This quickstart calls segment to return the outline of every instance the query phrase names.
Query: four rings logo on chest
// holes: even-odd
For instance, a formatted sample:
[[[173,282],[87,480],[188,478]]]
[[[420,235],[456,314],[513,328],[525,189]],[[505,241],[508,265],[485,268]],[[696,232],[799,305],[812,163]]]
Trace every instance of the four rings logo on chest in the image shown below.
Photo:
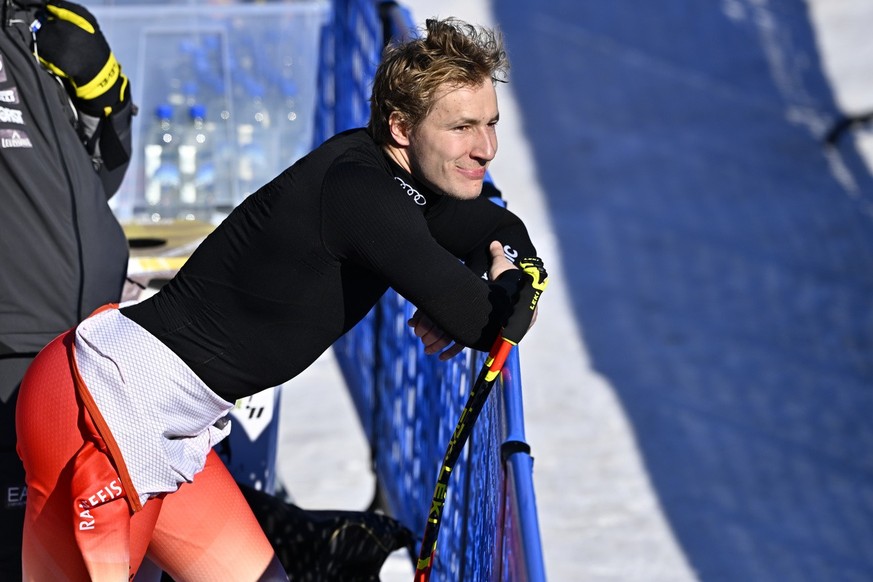
[[[412,198],[415,203],[420,206],[425,206],[427,202],[426,197],[417,190],[400,178],[395,176],[394,179],[399,182],[402,188],[404,189],[408,196]]]

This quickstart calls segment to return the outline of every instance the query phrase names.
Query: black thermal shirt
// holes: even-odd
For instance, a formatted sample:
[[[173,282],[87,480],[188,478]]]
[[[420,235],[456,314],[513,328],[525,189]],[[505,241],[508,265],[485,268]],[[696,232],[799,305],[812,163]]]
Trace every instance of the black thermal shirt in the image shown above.
[[[336,135],[246,199],[202,243],[179,272],[159,293],[140,303],[122,308],[122,312],[165,343],[217,394],[230,401],[282,383],[300,373],[367,314],[390,285],[461,344],[487,351],[511,308],[505,286],[484,280],[490,261],[489,243],[497,239],[520,257],[536,255],[523,223],[514,214],[483,197],[464,202],[429,190],[389,158],[364,129]]]

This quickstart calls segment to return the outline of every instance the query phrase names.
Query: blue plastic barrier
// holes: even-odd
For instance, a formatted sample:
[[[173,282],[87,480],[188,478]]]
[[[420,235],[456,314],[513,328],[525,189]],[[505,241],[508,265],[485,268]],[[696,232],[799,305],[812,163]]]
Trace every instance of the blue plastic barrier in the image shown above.
[[[391,290],[365,319],[333,347],[372,451],[380,498],[386,510],[421,536],[443,454],[485,355],[471,350],[447,363],[425,356],[406,322],[415,308]],[[432,581],[546,580],[532,480],[532,459],[525,441],[518,350],[514,350],[503,371],[502,380],[496,385],[459,460],[448,488]],[[369,116],[370,84],[386,39],[407,37],[415,33],[409,11],[396,3],[359,0],[335,0],[334,16],[323,32],[315,140],[317,144],[340,130],[365,125]]]

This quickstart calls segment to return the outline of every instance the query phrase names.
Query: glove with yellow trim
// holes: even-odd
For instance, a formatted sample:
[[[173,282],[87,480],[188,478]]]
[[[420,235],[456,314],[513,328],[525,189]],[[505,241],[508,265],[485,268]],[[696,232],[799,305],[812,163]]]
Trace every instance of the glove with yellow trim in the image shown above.
[[[46,3],[44,17],[36,34],[37,56],[44,66],[65,80],[69,92],[77,108],[83,112],[94,117],[107,117],[130,99],[129,83],[92,14],[83,6],[62,0],[50,0]]]

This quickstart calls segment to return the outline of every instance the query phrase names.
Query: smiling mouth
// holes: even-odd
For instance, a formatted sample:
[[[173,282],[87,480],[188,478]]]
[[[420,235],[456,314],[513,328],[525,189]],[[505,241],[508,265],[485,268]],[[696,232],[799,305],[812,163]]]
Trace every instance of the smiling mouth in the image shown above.
[[[471,179],[479,180],[484,179],[486,172],[486,167],[479,167],[481,168],[470,169],[464,168],[460,168],[461,172],[462,173]]]

